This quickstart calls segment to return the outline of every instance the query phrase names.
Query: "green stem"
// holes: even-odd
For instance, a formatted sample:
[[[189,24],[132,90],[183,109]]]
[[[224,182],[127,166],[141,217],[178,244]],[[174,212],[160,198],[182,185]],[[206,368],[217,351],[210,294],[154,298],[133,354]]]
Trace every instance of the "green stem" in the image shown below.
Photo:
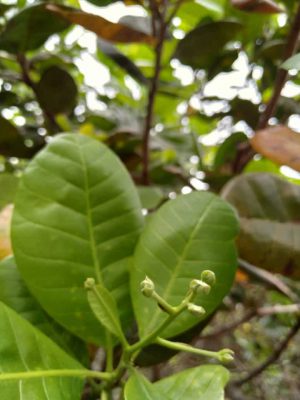
[[[186,352],[198,355],[210,357],[220,360],[220,352],[209,351],[207,350],[196,348],[184,343],[178,342],[173,342],[159,337],[156,339],[156,343],[160,345],[173,350]]]
[[[171,315],[175,314],[175,308],[172,306],[157,293],[154,291],[151,297],[158,303],[161,308],[169,314]]]
[[[10,380],[31,379],[41,378],[48,377],[64,377],[95,378],[102,380],[110,380],[112,375],[111,373],[105,372],[101,372],[83,369],[79,370],[71,369],[57,369],[55,370],[47,370],[19,372],[7,373],[0,373],[0,381]]]
[[[186,297],[178,307],[172,307],[172,314],[169,315],[155,330],[145,337],[128,348],[127,351],[130,354],[136,353],[133,359],[137,356],[138,352],[143,348],[155,341],[158,336],[173,322],[173,320],[177,318],[186,308],[189,302],[192,301],[195,296],[194,292],[188,292]]]
[[[113,371],[113,346],[112,337],[110,333],[111,332],[106,331],[106,371],[109,372]]]

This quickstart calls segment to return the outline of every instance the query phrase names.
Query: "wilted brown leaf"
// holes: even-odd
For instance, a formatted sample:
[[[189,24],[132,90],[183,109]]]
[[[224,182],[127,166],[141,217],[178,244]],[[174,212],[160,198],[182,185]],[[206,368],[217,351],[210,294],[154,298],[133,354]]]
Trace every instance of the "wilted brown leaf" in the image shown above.
[[[283,12],[284,10],[275,2],[271,0],[231,0],[231,3],[234,7],[239,9],[243,11],[259,13],[263,13],[270,14]]]
[[[10,239],[10,227],[13,208],[13,205],[9,205],[0,211],[0,260],[1,260],[11,254],[12,254],[11,244]]]
[[[70,23],[77,24],[95,33],[99,36],[109,41],[114,42],[130,43],[131,42],[141,42],[149,44],[155,44],[155,38],[151,36],[122,24],[110,22],[102,17],[76,9],[52,4],[47,4],[46,9],[68,20]]]
[[[270,127],[259,131],[258,130],[250,142],[254,150],[271,160],[281,165],[286,165],[300,172],[300,134],[282,125],[274,127]]]

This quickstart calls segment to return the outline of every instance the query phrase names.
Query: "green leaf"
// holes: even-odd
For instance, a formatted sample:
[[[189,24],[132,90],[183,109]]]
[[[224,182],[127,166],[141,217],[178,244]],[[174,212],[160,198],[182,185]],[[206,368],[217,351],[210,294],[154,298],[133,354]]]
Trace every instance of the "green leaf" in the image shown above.
[[[125,327],[130,323],[132,315],[128,284],[128,259],[132,254],[143,223],[139,200],[133,183],[127,172],[117,157],[102,143],[86,136],[77,134],[57,135],[30,163],[21,180],[16,198],[12,226],[12,241],[17,265],[29,289],[49,314],[62,325],[80,337],[90,342],[103,343],[104,331],[90,309],[84,287],[85,280],[89,277],[94,277],[110,291],[118,305],[121,320]]]
[[[127,343],[122,330],[118,311],[117,306],[114,299],[109,292],[103,285],[97,284],[88,289],[88,293],[87,293],[89,304],[94,313],[96,317],[102,324],[106,328],[120,340],[123,344]]]
[[[149,382],[144,376],[136,371],[135,370],[127,382],[125,386],[124,392],[125,400],[165,400],[172,399],[168,395],[164,396],[156,389],[154,385]]]
[[[7,305],[19,314],[23,318],[32,324],[38,329],[55,342],[58,346],[62,348],[71,355],[76,356],[77,359],[86,361],[87,357],[86,349],[84,343],[66,331],[51,318],[45,312],[29,292],[17,268],[13,257],[7,257],[6,259],[0,262],[0,301]]]
[[[299,220],[300,198],[300,186],[288,182],[274,175],[266,173],[251,173],[234,178],[223,188],[223,197],[235,206],[240,216],[241,230],[238,239],[238,245],[240,256],[251,263],[263,268],[298,278],[300,277],[300,231]]]
[[[209,295],[198,295],[195,302],[202,305],[206,310],[208,315],[217,307],[229,290],[234,278],[236,266],[236,254],[234,242],[238,227],[234,212],[228,204],[218,197],[212,194],[204,192],[195,192],[188,195],[179,196],[174,200],[167,202],[154,214],[145,228],[136,247],[131,277],[131,295],[141,338],[154,330],[166,317],[153,300],[144,297],[139,290],[140,283],[147,275],[155,284],[156,290],[169,304],[176,306],[182,301],[186,294],[191,280],[200,277],[202,270],[209,269],[215,272],[217,280]],[[163,337],[170,337],[185,331],[200,321],[187,312],[183,312],[164,332]]]
[[[15,175],[7,173],[1,173],[0,176],[0,185],[1,189],[0,198],[0,209],[9,204],[9,203],[13,203],[17,188],[18,184],[18,179]]]
[[[300,53],[293,56],[284,62],[281,66],[281,68],[288,70],[296,69],[298,72],[300,69]]]
[[[37,371],[57,370],[64,369],[78,369],[83,370],[83,367],[76,361],[69,356],[61,349],[42,333],[20,317],[10,308],[0,302],[0,330],[1,334],[0,349],[0,388],[1,398],[15,400],[31,400],[35,399],[42,400],[79,400],[81,396],[83,381],[77,378],[70,377],[64,378],[59,377],[27,379],[20,379],[16,381],[3,380],[6,373],[11,373]]]
[[[211,66],[215,59],[216,55],[220,54],[225,45],[230,41],[234,40],[239,32],[242,28],[242,25],[238,22],[227,20],[222,20],[224,21],[211,22],[200,25],[188,33],[178,44],[174,57],[179,59],[183,64],[187,64],[195,68],[207,68]]]
[[[221,167],[225,167],[229,164],[230,169],[231,165],[235,158],[239,144],[244,142],[248,140],[247,136],[242,132],[235,132],[228,137],[218,148],[214,161],[214,169],[220,169]]]
[[[146,209],[153,209],[157,207],[162,201],[164,199],[164,195],[163,193],[159,187],[140,186],[136,189],[138,189],[138,193],[142,204],[142,207]]]
[[[69,23],[60,17],[46,10],[44,5],[41,4],[36,6],[30,7],[23,10],[9,20],[6,26],[0,35],[0,49],[16,54],[36,49],[43,45],[50,36],[66,29],[69,25]]]
[[[205,365],[198,367],[189,369],[161,380],[154,384],[154,386],[162,396],[163,399],[168,398],[174,400],[224,400],[224,387],[229,379],[229,372],[224,367],[215,365]]]
[[[53,114],[64,113],[70,113],[76,104],[77,92],[77,87],[75,82],[70,74],[62,68],[56,66],[52,66],[45,70],[40,80],[36,86],[36,92],[38,100],[42,108]]]

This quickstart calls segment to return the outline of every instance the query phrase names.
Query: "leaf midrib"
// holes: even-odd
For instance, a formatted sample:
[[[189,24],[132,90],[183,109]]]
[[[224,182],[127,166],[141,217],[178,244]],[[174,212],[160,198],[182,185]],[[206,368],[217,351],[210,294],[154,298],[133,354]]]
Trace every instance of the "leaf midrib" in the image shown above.
[[[92,209],[90,201],[89,192],[89,183],[87,169],[85,161],[81,147],[79,143],[79,139],[80,138],[76,137],[76,144],[78,148],[80,158],[83,171],[84,181],[84,190],[86,202],[87,220],[88,229],[89,233],[90,240],[90,244],[94,265],[95,275],[98,282],[102,284],[103,283],[102,278],[101,272],[100,265],[97,253],[97,247],[94,234],[94,227],[93,229],[91,210]]]

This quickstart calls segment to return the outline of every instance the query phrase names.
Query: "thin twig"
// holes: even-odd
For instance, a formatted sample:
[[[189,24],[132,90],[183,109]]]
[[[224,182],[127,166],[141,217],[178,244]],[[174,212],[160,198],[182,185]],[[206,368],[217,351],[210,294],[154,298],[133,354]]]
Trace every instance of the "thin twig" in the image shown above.
[[[298,302],[298,297],[287,285],[274,275],[267,271],[259,268],[242,259],[238,259],[239,266],[241,269],[261,282],[265,283],[269,286],[274,288],[280,292],[285,295],[293,301]]]
[[[297,322],[291,329],[288,334],[281,343],[277,346],[273,352],[262,364],[255,368],[242,379],[237,381],[234,381],[232,384],[236,386],[240,386],[256,377],[260,374],[280,358],[281,354],[285,351],[293,337],[297,334],[300,329],[300,317]]]
[[[145,121],[145,125],[143,134],[142,149],[142,163],[143,161],[142,170],[142,181],[144,185],[149,185],[149,149],[150,133],[153,121],[154,102],[158,87],[158,83],[161,70],[161,61],[164,42],[167,26],[165,22],[165,15],[167,7],[167,0],[165,0],[163,4],[162,11],[156,10],[159,14],[159,18],[157,21],[159,25],[158,28],[158,32],[156,32],[156,13],[153,8],[152,18],[152,22],[153,36],[158,35],[158,41],[155,50],[155,62],[154,73],[149,91],[147,109]]]

